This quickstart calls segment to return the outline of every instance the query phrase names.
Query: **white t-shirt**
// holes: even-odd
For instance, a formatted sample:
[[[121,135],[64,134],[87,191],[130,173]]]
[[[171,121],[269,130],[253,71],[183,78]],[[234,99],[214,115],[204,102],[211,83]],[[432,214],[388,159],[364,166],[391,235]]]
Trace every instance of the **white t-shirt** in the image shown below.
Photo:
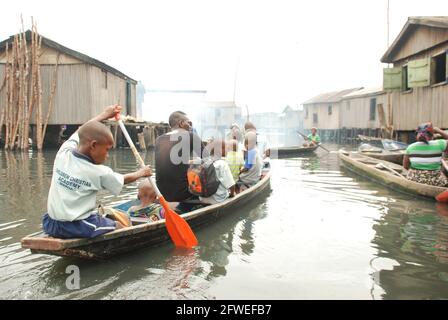
[[[54,162],[52,179],[48,199],[47,207],[49,216],[54,220],[63,221],[68,221],[81,220],[87,218],[96,207],[96,195],[99,190],[106,189],[116,195],[120,193],[124,184],[124,176],[115,172],[107,166],[94,164],[90,158],[77,152],[77,147],[79,143],[79,137],[76,131],[61,147],[57,154]]]
[[[209,197],[200,197],[200,201],[206,203],[214,204],[222,202],[229,197],[229,193],[228,189],[235,184],[230,168],[226,161],[222,159],[216,160],[213,164],[215,168],[217,178],[220,182],[216,193]]]

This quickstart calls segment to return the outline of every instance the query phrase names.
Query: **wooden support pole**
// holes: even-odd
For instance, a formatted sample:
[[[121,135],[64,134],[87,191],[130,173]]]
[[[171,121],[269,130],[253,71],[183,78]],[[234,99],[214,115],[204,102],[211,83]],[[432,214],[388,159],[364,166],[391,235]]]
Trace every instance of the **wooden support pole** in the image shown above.
[[[51,92],[50,94],[48,108],[42,135],[42,138],[44,141],[45,137],[46,131],[50,116],[52,108],[54,96],[55,95],[57,79],[58,68],[59,64],[60,55],[58,52],[56,64],[53,73],[53,77],[52,81]]]

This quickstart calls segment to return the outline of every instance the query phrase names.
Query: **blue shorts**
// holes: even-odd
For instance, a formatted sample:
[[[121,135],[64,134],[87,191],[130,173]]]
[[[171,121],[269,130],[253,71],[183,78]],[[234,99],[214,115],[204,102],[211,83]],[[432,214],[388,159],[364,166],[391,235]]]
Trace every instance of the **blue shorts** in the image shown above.
[[[116,222],[108,218],[104,218],[97,214],[93,214],[84,220],[66,221],[58,221],[49,217],[47,212],[43,217],[42,223],[44,232],[52,237],[64,239],[77,238],[91,238],[116,230]]]

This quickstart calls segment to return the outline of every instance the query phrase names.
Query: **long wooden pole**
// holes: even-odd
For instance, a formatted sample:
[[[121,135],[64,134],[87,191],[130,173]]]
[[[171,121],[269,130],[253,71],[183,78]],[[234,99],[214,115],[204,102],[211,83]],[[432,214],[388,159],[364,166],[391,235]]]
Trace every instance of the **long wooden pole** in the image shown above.
[[[23,18],[21,15],[21,20],[23,36],[23,42],[25,62],[23,80],[24,84],[23,99],[23,131],[22,142],[21,146],[22,150],[28,150],[29,126],[28,103],[29,76],[29,63],[28,46],[26,38],[26,34],[23,22]]]
[[[3,130],[2,131],[5,115],[5,111],[7,102],[6,97],[6,90],[5,93],[4,97],[5,97],[2,110],[1,109],[0,120],[0,138],[1,138]],[[0,88],[0,97],[3,97],[3,95],[1,95],[2,91],[6,88],[7,78],[7,62],[6,60],[5,68],[5,72],[2,84]]]
[[[31,70],[31,74],[29,86],[28,97],[28,106],[27,117],[25,121],[25,131],[26,129],[25,135],[26,139],[25,144],[26,150],[28,147],[28,143],[30,124],[30,120],[33,112],[35,100],[35,89],[36,69],[35,71],[36,65],[35,60],[36,50],[34,32],[34,27],[31,34],[31,46],[29,56],[30,54],[30,62],[29,69]],[[32,18],[32,26],[33,24],[33,20]]]
[[[39,62],[39,57],[41,45],[42,38],[37,32],[37,26],[36,29],[37,44],[38,43],[36,58],[37,72],[37,81],[36,79],[37,85],[36,99],[37,107],[36,119],[37,141],[37,148],[38,150],[42,150],[43,143],[42,134],[42,93],[41,76],[41,72]]]
[[[22,40],[22,34],[19,32],[17,45],[18,57],[17,55],[18,70],[17,81],[16,81],[18,89],[17,112],[16,128],[16,132],[17,140],[15,144],[15,148],[20,149],[22,145],[23,123],[23,93],[24,87],[23,83],[24,67],[24,58],[22,54],[23,53]]]
[[[5,67],[6,85],[6,93],[5,114],[5,141],[4,148],[8,150],[9,136],[9,109],[10,81],[10,60],[9,45],[7,42],[6,47],[6,63]]]
[[[60,54],[58,54],[56,64],[53,72],[53,76],[51,90],[48,107],[47,113],[43,129],[42,138],[44,141],[45,137],[46,131],[50,116],[53,104],[54,95],[55,95],[57,79]]]

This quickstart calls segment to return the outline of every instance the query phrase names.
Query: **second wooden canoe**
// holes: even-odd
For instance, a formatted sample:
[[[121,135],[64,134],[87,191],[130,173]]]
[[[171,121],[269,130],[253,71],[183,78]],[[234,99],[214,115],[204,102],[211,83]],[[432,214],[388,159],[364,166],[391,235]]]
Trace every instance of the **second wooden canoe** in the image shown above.
[[[428,185],[411,181],[405,178],[407,172],[401,165],[373,158],[357,153],[340,150],[339,153],[339,157],[345,167],[350,170],[356,173],[380,183],[385,186],[393,189],[399,191],[409,194],[417,195],[431,199],[435,201],[435,197],[441,193],[447,190],[447,188]],[[397,172],[402,175],[402,177],[386,169],[377,168],[381,162],[383,167],[387,167]]]

